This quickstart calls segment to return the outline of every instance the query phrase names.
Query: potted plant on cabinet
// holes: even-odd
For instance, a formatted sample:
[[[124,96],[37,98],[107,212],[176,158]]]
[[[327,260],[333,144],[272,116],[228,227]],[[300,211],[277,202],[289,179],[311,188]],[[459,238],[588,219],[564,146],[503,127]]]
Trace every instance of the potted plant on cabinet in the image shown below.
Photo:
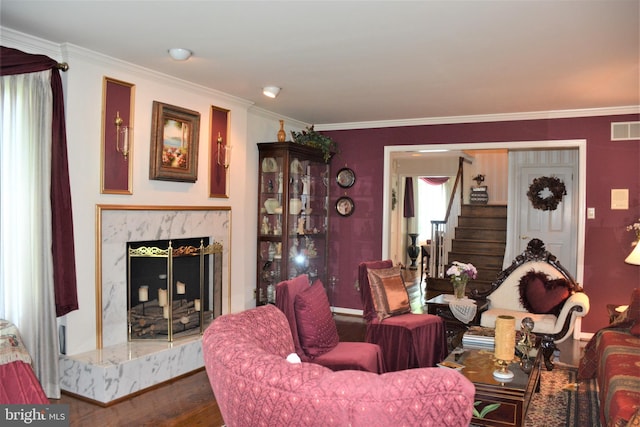
[[[337,143],[330,138],[314,130],[314,126],[313,125],[299,132],[291,131],[293,142],[296,143],[313,147],[318,148],[322,151],[325,162],[328,162],[332,155],[337,152]]]

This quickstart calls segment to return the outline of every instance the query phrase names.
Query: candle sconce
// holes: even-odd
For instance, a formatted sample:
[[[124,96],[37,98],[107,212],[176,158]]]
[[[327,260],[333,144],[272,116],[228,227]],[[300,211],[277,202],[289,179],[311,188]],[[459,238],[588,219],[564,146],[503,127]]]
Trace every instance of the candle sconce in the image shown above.
[[[217,147],[217,161],[218,165],[222,166],[226,169],[228,169],[230,164],[230,156],[232,147],[224,143],[223,139],[220,132],[218,132],[217,141],[216,139]]]
[[[125,160],[127,160],[129,153],[131,144],[130,137],[130,132],[131,128],[123,124],[123,120],[120,116],[120,112],[117,110],[114,122],[116,129],[116,151],[122,154]]]
[[[132,194],[133,135],[134,125],[134,96],[135,88],[133,84],[113,79],[105,76],[103,80],[102,131],[101,146],[101,192],[107,194]]]

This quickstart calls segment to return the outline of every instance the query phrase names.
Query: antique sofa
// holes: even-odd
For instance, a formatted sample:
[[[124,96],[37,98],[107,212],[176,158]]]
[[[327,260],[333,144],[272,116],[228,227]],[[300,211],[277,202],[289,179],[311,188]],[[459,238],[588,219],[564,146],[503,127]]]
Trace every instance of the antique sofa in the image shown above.
[[[600,415],[601,425],[607,427],[636,426],[640,425],[640,288],[636,288],[632,293],[630,304],[627,310],[623,313],[610,325],[597,332],[588,343],[581,359],[578,374],[579,379],[596,377],[599,391]]]
[[[468,426],[472,415],[475,388],[472,383],[455,370],[444,368],[423,368],[382,374],[349,370],[335,372],[318,364],[295,361],[293,341],[285,315],[273,305],[266,305],[234,314],[223,315],[215,319],[205,332],[203,338],[203,353],[208,377],[225,423],[228,427],[257,426],[380,426],[401,425]]]
[[[529,316],[535,323],[533,333],[542,339],[540,344],[547,370],[553,369],[552,357],[557,344],[572,336],[576,319],[585,316],[590,311],[589,298],[571,275],[560,263],[555,256],[546,250],[543,242],[539,239],[532,239],[523,253],[517,256],[511,265],[500,273],[487,292],[483,293],[473,290],[472,298],[486,297],[489,302],[489,308],[481,314],[480,324],[484,327],[494,328],[496,318],[500,315],[514,316],[516,320],[516,329],[520,328],[522,319]]]

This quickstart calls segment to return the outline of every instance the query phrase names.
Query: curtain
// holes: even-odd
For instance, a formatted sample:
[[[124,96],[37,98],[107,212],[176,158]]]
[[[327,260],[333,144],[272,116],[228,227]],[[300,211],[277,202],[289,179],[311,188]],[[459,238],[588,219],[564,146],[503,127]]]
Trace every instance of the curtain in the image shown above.
[[[421,180],[428,184],[436,186],[444,184],[449,181],[449,177],[420,177]]]
[[[0,316],[16,324],[33,359],[33,367],[48,397],[59,398],[58,343],[55,318],[77,308],[75,261],[64,117],[62,86],[56,62],[42,55],[28,55],[17,50],[1,47],[0,56],[0,116],[2,127],[0,134],[0,196],[2,210],[0,212]]]
[[[413,218],[415,215],[414,199],[413,182],[412,177],[406,177],[405,180],[404,203],[404,207],[403,214],[405,218]]]

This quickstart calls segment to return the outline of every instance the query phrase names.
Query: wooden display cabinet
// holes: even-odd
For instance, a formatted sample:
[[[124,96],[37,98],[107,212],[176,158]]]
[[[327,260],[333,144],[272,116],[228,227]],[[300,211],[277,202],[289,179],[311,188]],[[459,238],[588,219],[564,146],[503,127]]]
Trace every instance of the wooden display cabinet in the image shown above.
[[[327,249],[329,186],[329,165],[324,161],[322,152],[318,149],[290,142],[258,143],[259,155],[258,208],[257,229],[257,268],[256,305],[275,303],[275,285],[281,281],[296,277],[301,274],[308,274],[311,280],[320,279],[323,284],[327,284]]]

